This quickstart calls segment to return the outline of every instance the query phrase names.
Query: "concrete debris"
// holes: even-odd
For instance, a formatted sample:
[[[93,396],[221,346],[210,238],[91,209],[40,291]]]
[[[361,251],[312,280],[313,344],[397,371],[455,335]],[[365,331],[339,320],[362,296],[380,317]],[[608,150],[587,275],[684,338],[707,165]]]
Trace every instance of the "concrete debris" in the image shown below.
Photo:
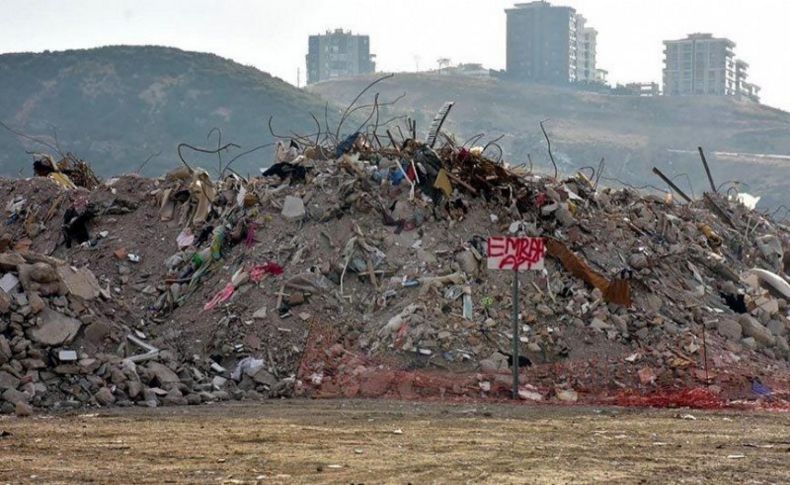
[[[756,376],[776,389],[787,388],[790,284],[784,271],[790,232],[785,226],[723,194],[711,193],[682,205],[667,197],[599,186],[580,174],[556,180],[487,156],[482,147],[470,149],[437,131],[434,146],[422,143],[410,129],[405,139],[356,133],[338,141],[295,139],[263,176],[246,179],[228,172],[215,181],[206,171],[185,164],[156,180],[127,175],[108,183],[71,184],[54,172],[24,181],[0,181],[0,207],[7,207],[0,233],[0,408],[11,413],[20,401],[40,410],[80,406],[136,405],[150,407],[266,397],[509,397],[513,367],[521,373],[520,399],[584,402],[596,395],[712,385],[732,399],[749,397],[741,383]],[[519,360],[512,353],[512,273],[486,271],[487,238],[507,234],[543,237],[547,246],[545,270],[520,277]]]
[[[77,336],[82,324],[79,320],[69,317],[58,311],[47,308],[46,307],[38,318],[40,321],[40,325],[29,329],[28,334],[31,340],[45,346],[58,346],[69,343]]]

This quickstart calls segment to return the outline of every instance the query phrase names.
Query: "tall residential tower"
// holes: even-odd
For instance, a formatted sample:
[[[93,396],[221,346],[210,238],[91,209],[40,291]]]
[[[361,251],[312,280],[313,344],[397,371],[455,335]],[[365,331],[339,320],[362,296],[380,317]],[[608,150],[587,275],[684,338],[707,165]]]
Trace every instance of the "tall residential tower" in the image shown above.
[[[346,32],[341,29],[337,29],[333,31],[328,31],[323,35],[313,35],[309,37],[309,49],[306,57],[307,69],[307,83],[311,84],[326,80],[372,73],[375,71],[374,55],[370,55],[370,40],[368,35],[355,35],[350,32]]]
[[[736,44],[728,38],[717,38],[708,33],[689,34],[685,39],[665,41],[663,80],[663,95],[673,96],[694,95],[741,96],[758,101],[759,87],[746,81],[748,64],[740,60],[736,60],[734,50]]]
[[[541,0],[527,3],[520,3],[505,11],[507,16],[507,73],[510,78],[518,81],[560,85],[578,82],[598,82],[602,81],[603,71],[596,68],[597,33],[595,29],[586,26],[586,19],[570,7],[552,5],[545,1]]]

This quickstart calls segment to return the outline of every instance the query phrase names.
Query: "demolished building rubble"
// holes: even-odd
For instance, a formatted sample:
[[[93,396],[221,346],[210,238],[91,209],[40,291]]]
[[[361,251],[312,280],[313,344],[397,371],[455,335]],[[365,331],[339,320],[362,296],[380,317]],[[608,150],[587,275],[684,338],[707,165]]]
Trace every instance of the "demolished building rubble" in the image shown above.
[[[462,147],[449,137],[436,149],[412,137],[386,146],[363,133],[354,133],[332,150],[294,141],[276,148],[276,168],[248,180],[234,174],[213,180],[206,171],[183,166],[157,180],[126,175],[85,187],[51,178],[52,172],[24,181],[0,181],[0,208],[4,208],[0,245],[0,411],[11,412],[29,407],[53,409],[83,406],[193,404],[216,400],[292,396],[505,398],[508,394],[511,366],[521,365],[522,399],[551,402],[617,402],[618,396],[699,388],[724,402],[754,399],[750,383],[756,378],[772,389],[771,402],[787,402],[790,363],[787,271],[790,264],[788,227],[715,192],[686,204],[632,190],[596,187],[584,174],[558,180],[487,158],[483,149]],[[549,243],[546,270],[532,275],[521,291],[521,355],[517,365],[507,351],[511,337],[509,275],[485,270],[485,239],[500,234],[545,237]]]

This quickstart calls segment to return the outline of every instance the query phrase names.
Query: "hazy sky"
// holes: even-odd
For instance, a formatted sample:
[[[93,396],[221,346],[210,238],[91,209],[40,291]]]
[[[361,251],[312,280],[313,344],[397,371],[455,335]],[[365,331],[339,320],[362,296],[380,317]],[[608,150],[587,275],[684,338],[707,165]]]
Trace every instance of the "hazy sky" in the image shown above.
[[[0,0],[0,53],[84,48],[115,44],[157,44],[213,53],[255,66],[295,84],[300,67],[303,81],[308,35],[339,27],[370,35],[379,70],[397,71],[434,68],[439,57],[449,57],[455,62],[478,62],[495,69],[505,67],[505,8],[514,4],[509,0],[103,0]],[[736,41],[736,55],[751,64],[751,81],[761,86],[764,103],[790,110],[790,59],[785,29],[790,15],[790,0],[564,0],[551,3],[574,6],[599,32],[598,67],[609,70],[611,82],[661,81],[663,40],[681,38],[692,32],[710,32]]]

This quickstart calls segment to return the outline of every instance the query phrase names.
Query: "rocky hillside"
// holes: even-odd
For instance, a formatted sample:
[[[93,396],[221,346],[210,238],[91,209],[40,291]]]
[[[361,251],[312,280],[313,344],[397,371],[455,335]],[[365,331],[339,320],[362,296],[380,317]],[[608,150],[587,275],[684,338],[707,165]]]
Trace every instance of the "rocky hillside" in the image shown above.
[[[0,55],[0,121],[21,132],[41,138],[54,147],[57,137],[61,150],[72,152],[89,161],[100,175],[113,175],[137,170],[150,155],[158,153],[145,167],[143,174],[159,175],[178,164],[175,147],[180,142],[216,147],[216,135],[208,142],[205,135],[215,126],[222,130],[224,143],[231,142],[249,148],[272,141],[267,124],[269,116],[274,116],[274,130],[306,133],[316,131],[310,112],[323,119],[325,103],[316,96],[301,91],[263,72],[211,54],[187,52],[172,48],[119,46],[87,50]],[[25,151],[51,150],[0,129],[0,176],[31,175],[31,158]],[[245,174],[271,162],[271,149],[239,160],[234,168]],[[208,158],[203,165],[215,166],[214,159]]]
[[[651,171],[655,164],[671,176],[678,176],[678,185],[698,196],[708,185],[695,148],[702,145],[708,152],[717,184],[736,179],[749,183],[748,190],[763,196],[763,205],[790,204],[786,183],[780,173],[788,161],[751,155],[717,156],[713,152],[730,152],[754,154],[790,154],[790,114],[773,108],[731,98],[682,98],[614,96],[547,86],[523,85],[492,79],[482,79],[429,74],[398,74],[392,79],[377,84],[372,92],[380,92],[382,101],[392,100],[405,93],[405,97],[389,110],[397,114],[407,114],[418,121],[418,132],[424,135],[435,112],[448,100],[457,102],[445,126],[462,140],[484,132],[481,144],[505,134],[500,144],[505,151],[505,159],[526,163],[530,154],[537,169],[552,172],[543,135],[538,124],[544,120],[560,170],[566,174],[585,165],[597,167],[602,156],[606,159],[605,183],[617,185],[619,180],[638,186],[649,184],[664,187]],[[338,103],[347,103],[373,78],[360,78],[321,83],[312,87],[312,91]],[[683,172],[689,175],[693,191],[684,177]]]

